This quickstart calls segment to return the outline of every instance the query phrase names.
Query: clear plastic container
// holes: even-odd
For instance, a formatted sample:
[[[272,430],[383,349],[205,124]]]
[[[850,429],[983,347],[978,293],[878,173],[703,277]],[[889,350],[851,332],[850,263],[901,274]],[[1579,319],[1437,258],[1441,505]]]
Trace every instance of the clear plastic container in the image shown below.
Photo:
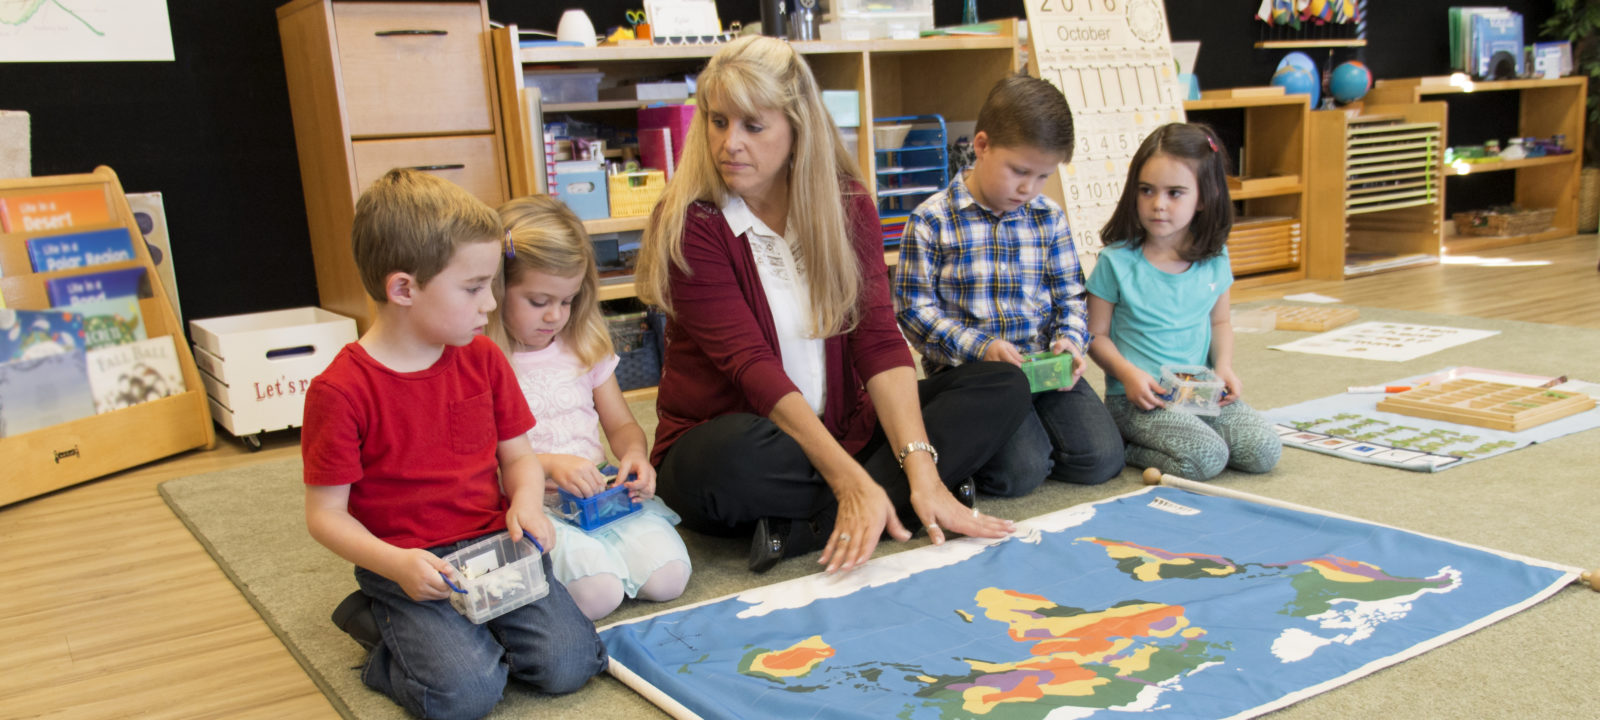
[[[1026,355],[1021,367],[1029,381],[1030,391],[1034,393],[1068,387],[1073,384],[1072,371],[1073,357],[1069,352],[1057,355],[1047,352]]]
[[[1220,413],[1220,403],[1226,392],[1224,384],[1210,368],[1204,366],[1186,365],[1162,365],[1160,383],[1167,392],[1162,396],[1166,403],[1166,409],[1200,415],[1214,416]]]
[[[540,88],[541,102],[546,104],[592,102],[598,101],[598,87],[604,73],[591,67],[586,69],[564,69],[529,71],[524,73],[524,85]]]
[[[512,539],[506,532],[500,532],[447,555],[443,559],[454,569],[449,580],[465,593],[451,592],[450,604],[472,623],[479,624],[543,598],[549,590],[541,562],[541,551],[526,538]]]

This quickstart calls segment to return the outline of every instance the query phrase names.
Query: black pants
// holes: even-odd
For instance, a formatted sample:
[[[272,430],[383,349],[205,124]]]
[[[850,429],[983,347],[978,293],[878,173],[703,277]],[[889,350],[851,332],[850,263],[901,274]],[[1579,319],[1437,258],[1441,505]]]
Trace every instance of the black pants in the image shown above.
[[[657,495],[682,517],[682,526],[695,531],[718,536],[748,536],[759,517],[814,519],[831,527],[838,504],[830,488],[794,440],[770,420],[752,414],[738,413],[717,417],[688,431],[672,445],[658,470]],[[961,366],[918,382],[923,419],[930,441],[939,452],[939,472],[946,485],[952,487],[973,474],[1005,443],[1032,409],[1027,380],[1019,369],[1006,363],[980,362]],[[854,456],[872,478],[885,489],[902,523],[913,532],[922,527],[911,506],[909,484],[897,461],[898,447],[890,447],[880,424],[869,443]]]

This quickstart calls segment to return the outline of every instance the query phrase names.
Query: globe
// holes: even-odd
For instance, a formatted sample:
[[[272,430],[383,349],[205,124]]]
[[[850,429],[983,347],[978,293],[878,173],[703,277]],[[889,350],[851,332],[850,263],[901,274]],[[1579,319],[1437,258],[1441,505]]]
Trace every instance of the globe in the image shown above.
[[[1349,103],[1362,98],[1372,88],[1372,79],[1370,71],[1360,61],[1351,61],[1340,64],[1332,72],[1329,84],[1329,92],[1336,101],[1342,104]]]
[[[1310,106],[1316,108],[1320,100],[1320,83],[1317,75],[1314,70],[1292,65],[1283,65],[1274,74],[1271,80],[1272,85],[1284,87],[1287,93],[1305,94],[1310,96]]]
[[[1276,69],[1281,69],[1286,66],[1294,66],[1301,67],[1314,74],[1317,73],[1317,67],[1315,61],[1306,53],[1299,51],[1295,51],[1287,54],[1281,59]]]

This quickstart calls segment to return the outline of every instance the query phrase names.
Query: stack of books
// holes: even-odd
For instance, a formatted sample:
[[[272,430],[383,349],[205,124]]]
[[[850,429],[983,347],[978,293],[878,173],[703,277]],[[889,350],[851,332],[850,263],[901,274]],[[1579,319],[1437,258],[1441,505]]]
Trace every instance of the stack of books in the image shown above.
[[[22,235],[30,273],[43,273],[50,309],[0,309],[0,437],[11,436],[181,392],[186,389],[172,337],[147,337],[139,298],[151,296],[143,265],[137,265],[133,233],[126,227],[102,227],[113,222],[103,189],[48,192],[0,199],[0,231]],[[0,266],[0,274],[25,270]]]

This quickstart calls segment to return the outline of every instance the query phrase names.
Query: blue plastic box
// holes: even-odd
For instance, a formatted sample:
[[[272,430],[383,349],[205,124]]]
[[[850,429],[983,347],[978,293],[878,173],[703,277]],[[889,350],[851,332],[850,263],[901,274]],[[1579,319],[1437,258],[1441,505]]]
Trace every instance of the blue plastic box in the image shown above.
[[[570,523],[586,531],[593,531],[615,521],[631,515],[641,509],[641,505],[629,495],[629,489],[620,482],[603,491],[587,498],[574,495],[563,489],[558,489],[559,499],[557,512]],[[608,466],[601,470],[615,477],[615,468]]]

